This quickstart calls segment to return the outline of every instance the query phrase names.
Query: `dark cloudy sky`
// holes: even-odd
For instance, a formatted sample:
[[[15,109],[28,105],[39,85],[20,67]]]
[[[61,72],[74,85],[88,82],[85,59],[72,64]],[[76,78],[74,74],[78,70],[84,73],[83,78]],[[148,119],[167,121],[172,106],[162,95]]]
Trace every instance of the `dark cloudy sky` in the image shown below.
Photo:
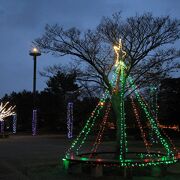
[[[136,13],[151,12],[155,15],[169,15],[172,17],[180,18],[180,0],[88,0],[16,0],[0,0],[0,98],[6,93],[14,91],[18,92],[24,89],[28,90],[32,90],[32,79],[33,65],[32,58],[28,54],[29,48],[30,50],[32,40],[42,35],[46,23],[51,24],[58,23],[66,28],[75,26],[81,29],[93,28],[98,24],[103,16],[109,16],[115,12],[122,11],[124,17],[128,16],[132,16]],[[48,55],[43,55],[38,58],[38,71],[42,71],[45,66],[56,64],[61,60]],[[37,89],[42,90],[45,86],[45,79],[44,79],[38,75],[37,80]]]

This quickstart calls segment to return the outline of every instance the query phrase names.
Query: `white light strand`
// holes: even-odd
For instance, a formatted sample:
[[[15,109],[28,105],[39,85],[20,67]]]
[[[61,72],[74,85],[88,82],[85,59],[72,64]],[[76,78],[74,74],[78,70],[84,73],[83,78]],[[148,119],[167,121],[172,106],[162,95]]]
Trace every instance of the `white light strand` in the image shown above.
[[[15,106],[10,106],[8,109],[7,107],[9,104],[9,102],[4,103],[6,104],[1,103],[0,106],[0,121],[4,121],[5,118],[10,116],[15,115],[15,111],[14,113]]]
[[[4,133],[4,119],[10,116],[15,115],[14,108],[15,110],[15,106],[9,106],[9,107],[8,109],[9,102],[6,102],[4,105],[1,101],[0,108],[0,127],[1,125],[0,129],[1,133]]]

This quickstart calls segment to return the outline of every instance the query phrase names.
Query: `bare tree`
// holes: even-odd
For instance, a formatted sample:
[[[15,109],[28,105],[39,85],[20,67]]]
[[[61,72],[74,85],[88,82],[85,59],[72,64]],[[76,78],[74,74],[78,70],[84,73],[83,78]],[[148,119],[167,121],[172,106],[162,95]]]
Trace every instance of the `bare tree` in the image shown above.
[[[95,30],[87,30],[86,32],[82,32],[76,28],[72,28],[67,30],[57,24],[52,26],[48,25],[46,26],[44,35],[40,38],[36,39],[34,42],[40,49],[46,53],[51,53],[55,55],[65,56],[66,55],[72,55],[79,62],[84,63],[84,75],[81,80],[88,82],[93,82],[108,90],[112,94],[113,88],[110,82],[109,77],[114,64],[114,58],[113,45],[117,45],[121,37],[123,44],[123,49],[126,51],[127,55],[124,62],[126,66],[125,78],[131,75],[137,85],[141,85],[141,87],[145,87],[147,84],[156,82],[161,79],[168,76],[170,72],[172,72],[178,68],[177,58],[180,56],[180,52],[174,48],[170,47],[180,38],[180,21],[176,19],[172,19],[168,16],[162,17],[154,17],[149,12],[142,15],[137,15],[123,20],[120,13],[116,13],[110,18],[105,16]],[[119,104],[120,99],[119,92],[112,97],[113,108],[117,118],[120,118],[120,113],[121,115]],[[117,137],[117,142],[119,141]]]
[[[180,34],[180,21],[175,19],[173,21],[169,16],[163,17],[153,17],[152,14],[148,13],[138,16],[127,18],[126,20],[122,20],[120,13],[115,13],[112,18],[104,17],[98,27],[94,30],[87,30],[86,32],[82,32],[76,28],[65,30],[57,24],[52,26],[46,24],[45,33],[42,37],[35,40],[34,43],[44,52],[62,56],[71,55],[77,58],[78,63],[85,63],[83,77],[80,79],[88,82],[94,82],[111,91],[111,86],[109,82],[108,77],[114,62],[113,58],[114,54],[112,46],[118,43],[120,37],[123,42],[124,49],[127,53],[125,63],[128,68],[126,71],[127,76],[131,75],[134,77],[136,84],[145,85],[150,82],[158,80],[168,76],[170,72],[177,70],[177,63],[175,60],[179,57],[180,53],[174,48],[170,47],[170,44],[172,44],[179,40]]]
[[[79,98],[88,97],[98,97],[98,93],[99,95],[102,91],[102,89],[99,84],[95,82],[91,83],[89,83],[89,75],[83,71],[82,70],[77,63],[75,64],[71,64],[64,66],[66,65],[56,65],[45,67],[43,71],[40,72],[40,75],[49,79],[55,76],[57,76],[57,74],[61,72],[62,73],[65,75],[71,74],[75,74],[76,76],[76,83],[78,84],[79,88],[80,95]]]

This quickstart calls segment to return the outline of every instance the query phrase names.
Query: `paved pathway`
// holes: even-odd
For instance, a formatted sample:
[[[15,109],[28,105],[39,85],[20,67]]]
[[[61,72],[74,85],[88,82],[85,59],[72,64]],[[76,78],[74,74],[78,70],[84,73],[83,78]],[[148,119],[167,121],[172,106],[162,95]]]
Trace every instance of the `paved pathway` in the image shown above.
[[[84,179],[89,180],[95,179],[83,174],[79,175],[66,175],[62,169],[62,158],[67,147],[69,147],[69,143],[66,137],[62,135],[43,135],[34,137],[30,136],[11,136],[6,139],[0,139],[0,180],[42,180],[61,180],[59,179],[66,180],[73,180],[75,179],[80,180]],[[171,169],[175,171],[175,175],[166,178],[169,179],[180,179],[180,163],[178,166],[176,165]],[[112,177],[102,177],[97,180],[103,180],[112,179]],[[140,179],[152,179],[149,177],[144,177],[146,178],[141,177]],[[113,179],[120,179],[120,177],[113,177]]]

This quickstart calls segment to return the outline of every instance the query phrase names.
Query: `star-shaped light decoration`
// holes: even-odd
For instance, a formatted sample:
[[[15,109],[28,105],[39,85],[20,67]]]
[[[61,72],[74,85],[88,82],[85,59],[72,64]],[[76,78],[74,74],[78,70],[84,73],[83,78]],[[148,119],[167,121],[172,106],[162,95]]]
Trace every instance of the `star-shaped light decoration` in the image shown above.
[[[121,63],[122,58],[123,60],[126,55],[126,53],[122,48],[122,43],[121,39],[119,39],[119,43],[118,46],[114,46],[114,50],[116,54],[115,65],[117,67],[119,63],[120,61]]]
[[[4,121],[4,118],[8,117],[12,115],[15,115],[14,108],[15,110],[15,106],[10,106],[8,109],[7,107],[9,103],[9,102],[4,103],[6,104],[1,103],[0,106],[0,121]]]

